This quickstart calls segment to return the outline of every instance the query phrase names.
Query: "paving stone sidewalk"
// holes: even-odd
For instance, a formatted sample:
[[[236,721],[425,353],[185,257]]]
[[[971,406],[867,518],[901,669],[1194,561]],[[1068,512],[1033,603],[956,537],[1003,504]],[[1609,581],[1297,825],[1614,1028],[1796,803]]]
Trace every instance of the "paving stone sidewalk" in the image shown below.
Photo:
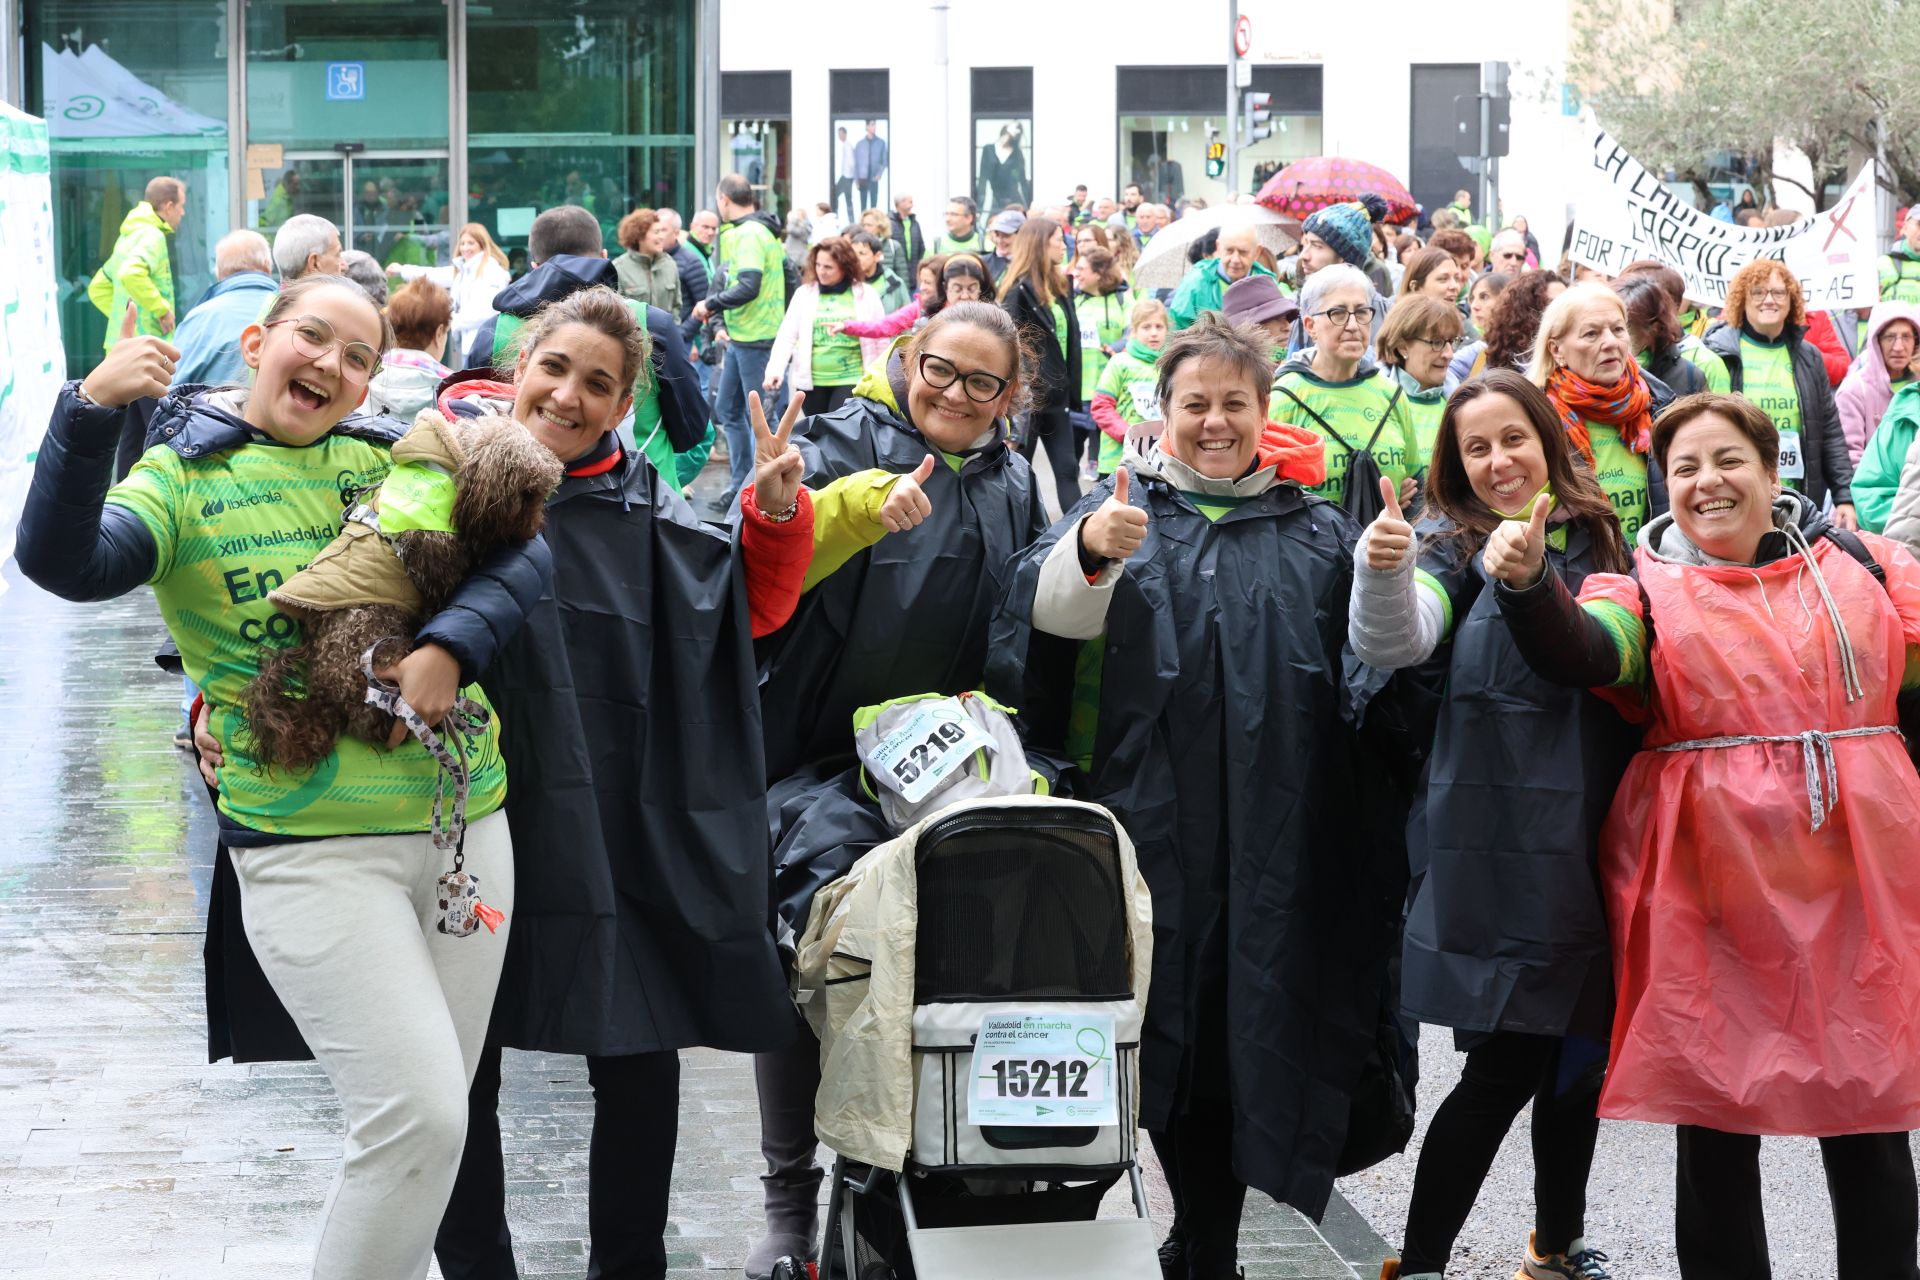
[[[9,571],[9,588],[0,599],[0,880],[0,1276],[22,1280],[154,1280],[306,1275],[311,1226],[339,1159],[341,1116],[327,1083],[312,1064],[206,1064],[200,952],[214,841],[211,817],[189,762],[170,745],[179,687],[149,659],[163,633],[147,592],[107,605],[71,606],[47,597]],[[582,1059],[509,1052],[502,1106],[512,1223],[524,1276],[584,1276],[586,1268],[586,1149],[592,1102]],[[758,1225],[760,1168],[750,1063],[740,1056],[697,1050],[684,1055],[682,1124],[670,1224],[672,1277],[736,1275]],[[1242,1237],[1248,1276],[1348,1280],[1354,1275],[1310,1223],[1255,1196]],[[1163,1185],[1150,1169],[1156,1219],[1169,1217]]]

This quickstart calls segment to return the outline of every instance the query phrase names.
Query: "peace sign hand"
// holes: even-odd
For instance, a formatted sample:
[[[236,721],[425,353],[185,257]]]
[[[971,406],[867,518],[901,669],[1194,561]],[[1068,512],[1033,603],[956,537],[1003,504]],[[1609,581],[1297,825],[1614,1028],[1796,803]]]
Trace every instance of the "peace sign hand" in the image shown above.
[[[784,513],[796,503],[804,470],[804,458],[790,439],[794,426],[802,415],[803,401],[797,397],[790,400],[777,433],[769,429],[759,393],[749,392],[748,406],[754,434],[756,463],[754,484],[755,504],[762,513],[770,516]]]
[[[118,340],[101,362],[83,382],[81,388],[86,397],[102,407],[119,408],[143,398],[159,398],[167,393],[180,356],[179,350],[161,338],[137,334],[136,304],[129,303],[122,320]]]
[[[1547,493],[1536,496],[1529,520],[1507,519],[1489,537],[1483,560],[1487,575],[1515,589],[1523,589],[1536,583],[1542,575],[1545,559],[1545,528],[1553,500]]]
[[[1385,505],[1383,511],[1370,526],[1367,535],[1367,567],[1374,572],[1389,573],[1399,568],[1413,542],[1413,529],[1403,518],[1398,488],[1390,477],[1381,476],[1380,491]]]

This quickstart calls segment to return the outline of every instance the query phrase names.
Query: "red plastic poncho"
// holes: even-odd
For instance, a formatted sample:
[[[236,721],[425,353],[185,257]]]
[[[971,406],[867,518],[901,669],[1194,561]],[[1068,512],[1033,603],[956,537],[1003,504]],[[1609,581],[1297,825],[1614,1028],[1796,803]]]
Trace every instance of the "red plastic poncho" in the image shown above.
[[[1816,746],[1812,762],[1827,813],[1816,831],[1807,752],[1799,742],[1656,751],[1663,745],[1727,735],[1793,735],[1897,724],[1895,704],[1908,645],[1920,643],[1920,564],[1886,539],[1861,535],[1888,574],[1885,589],[1842,548],[1816,537],[1813,552],[1848,629],[1864,697],[1847,702],[1837,634],[1802,554],[1756,568],[1682,565],[1639,550],[1637,567],[1655,618],[1646,738],[1621,784],[1602,835],[1601,860],[1618,996],[1601,1116],[1759,1134],[1835,1135],[1920,1128],[1920,782],[1897,734],[1829,739],[1838,795]],[[1593,575],[1581,591],[1640,612],[1640,588],[1618,575]]]

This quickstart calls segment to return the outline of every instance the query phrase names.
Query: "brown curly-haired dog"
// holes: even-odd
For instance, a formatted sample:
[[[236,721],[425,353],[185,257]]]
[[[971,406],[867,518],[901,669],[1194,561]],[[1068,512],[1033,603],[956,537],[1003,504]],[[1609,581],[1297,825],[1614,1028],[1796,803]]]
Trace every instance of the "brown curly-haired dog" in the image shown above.
[[[560,462],[514,420],[497,414],[452,423],[428,408],[393,450],[395,466],[369,507],[388,510],[384,525],[356,519],[308,565],[269,597],[303,624],[303,642],[292,647],[263,649],[258,673],[247,689],[245,749],[260,765],[310,769],[328,756],[342,732],[379,745],[388,741],[396,718],[364,701],[368,687],[361,658],[371,647],[377,667],[386,668],[412,652],[412,638],[477,564],[502,547],[533,538],[544,524],[545,500],[563,477]],[[415,527],[422,511],[445,505],[447,484],[452,486],[450,520],[425,520],[452,527]]]

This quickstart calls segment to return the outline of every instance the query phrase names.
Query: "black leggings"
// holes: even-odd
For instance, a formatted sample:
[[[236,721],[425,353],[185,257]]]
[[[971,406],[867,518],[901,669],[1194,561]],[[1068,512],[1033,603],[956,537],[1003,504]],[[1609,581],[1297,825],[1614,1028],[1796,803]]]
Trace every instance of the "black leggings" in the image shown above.
[[[852,385],[817,386],[806,391],[803,396],[803,413],[810,416],[830,412],[844,404],[851,397]],[[777,423],[771,425],[777,427]]]
[[[1453,1246],[1514,1119],[1529,1100],[1533,1100],[1532,1140],[1537,1248],[1544,1254],[1562,1252],[1584,1233],[1586,1186],[1597,1137],[1598,1080],[1589,1073],[1560,1090],[1561,1038],[1500,1031],[1468,1052],[1461,1079],[1435,1113],[1422,1145],[1409,1207],[1401,1263],[1402,1274],[1444,1273]]]
[[[1684,1280],[1766,1280],[1771,1275],[1759,1176],[1760,1137],[1684,1125],[1677,1128],[1676,1238],[1679,1269]],[[1819,1139],[1835,1221],[1837,1244],[1834,1275],[1840,1280],[1913,1280],[1916,1276],[1916,1230],[1920,1230],[1915,1171],[1907,1133],[1852,1135]]]
[[[676,1051],[663,1051],[626,1056],[586,1058],[595,1104],[589,1156],[589,1280],[662,1280],[667,1267],[664,1233],[677,1139],[680,1064]],[[491,1045],[483,1051],[470,1092],[467,1139],[453,1192],[436,1237],[435,1252],[446,1280],[518,1280],[505,1207],[505,1179],[498,1114],[502,1050]]]
[[[1072,509],[1080,499],[1078,455],[1068,409],[1063,407],[1056,409],[1035,409],[1030,412],[1022,453],[1032,463],[1036,445],[1044,445],[1055,482],[1059,504],[1063,513]]]
[[[1148,1132],[1174,1202],[1174,1218],[1169,1232],[1184,1241],[1188,1280],[1234,1280],[1237,1274],[1237,1239],[1247,1187],[1234,1175],[1232,1152],[1234,1123],[1231,1104],[1225,1100],[1193,1096],[1185,1112],[1172,1118],[1166,1129]]]

